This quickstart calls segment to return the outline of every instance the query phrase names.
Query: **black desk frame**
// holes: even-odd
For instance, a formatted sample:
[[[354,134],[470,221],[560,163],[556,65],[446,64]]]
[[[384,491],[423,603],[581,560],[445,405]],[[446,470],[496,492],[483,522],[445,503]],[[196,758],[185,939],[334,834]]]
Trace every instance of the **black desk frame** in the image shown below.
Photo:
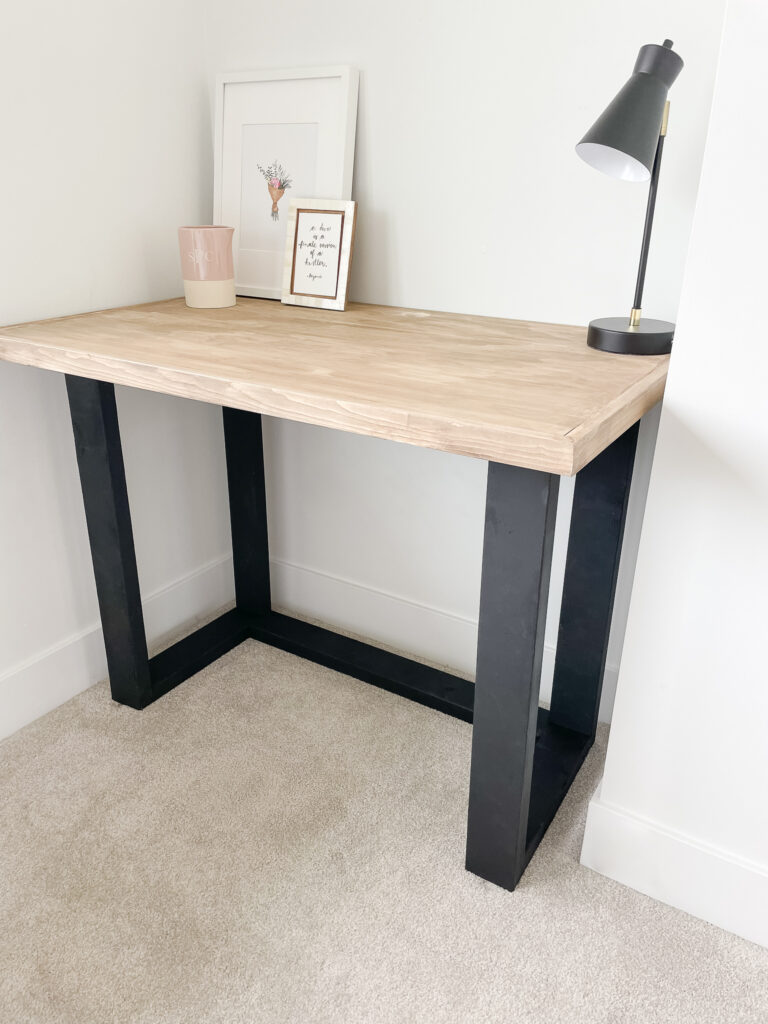
[[[67,374],[66,379],[113,700],[139,710],[250,637],[473,723],[466,869],[506,889],[514,889],[594,741],[638,429],[636,423],[577,474],[566,565],[551,709],[539,709],[538,699],[559,479],[558,475],[489,462],[480,607],[476,684],[273,611],[271,603],[261,415],[224,407],[223,412],[237,606],[152,658],[148,655],[114,390],[114,385]]]

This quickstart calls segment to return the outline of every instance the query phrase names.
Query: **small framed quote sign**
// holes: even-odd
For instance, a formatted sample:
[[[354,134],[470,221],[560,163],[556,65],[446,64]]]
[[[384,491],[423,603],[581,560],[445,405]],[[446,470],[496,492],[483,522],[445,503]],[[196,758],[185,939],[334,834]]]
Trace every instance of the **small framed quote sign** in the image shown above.
[[[285,260],[282,299],[283,303],[344,311],[346,306],[349,272],[355,233],[356,203],[352,201],[305,199],[292,199],[288,210]]]

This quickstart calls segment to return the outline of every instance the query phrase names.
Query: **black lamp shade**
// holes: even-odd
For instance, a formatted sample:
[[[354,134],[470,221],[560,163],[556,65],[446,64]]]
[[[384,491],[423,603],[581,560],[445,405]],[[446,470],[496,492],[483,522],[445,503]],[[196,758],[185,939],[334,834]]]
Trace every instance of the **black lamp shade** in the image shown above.
[[[650,178],[657,147],[667,93],[683,67],[683,60],[668,46],[649,44],[641,48],[631,77],[576,147],[577,154],[592,166],[614,177],[631,181],[644,181]]]

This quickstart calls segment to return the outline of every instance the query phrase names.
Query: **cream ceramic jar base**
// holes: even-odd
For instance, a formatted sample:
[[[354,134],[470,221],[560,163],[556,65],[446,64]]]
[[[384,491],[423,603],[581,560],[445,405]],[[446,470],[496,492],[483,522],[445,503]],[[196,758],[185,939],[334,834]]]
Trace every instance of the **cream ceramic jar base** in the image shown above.
[[[186,305],[193,308],[222,308],[236,305],[235,286],[234,278],[227,280],[205,280],[201,281],[183,280]]]

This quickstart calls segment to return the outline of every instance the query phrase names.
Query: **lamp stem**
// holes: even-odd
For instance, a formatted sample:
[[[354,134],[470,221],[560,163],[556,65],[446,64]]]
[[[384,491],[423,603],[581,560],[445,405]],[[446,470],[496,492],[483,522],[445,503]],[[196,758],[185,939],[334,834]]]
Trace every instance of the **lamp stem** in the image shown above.
[[[643,293],[648,256],[653,223],[658,185],[664,142],[666,136],[669,112],[669,101],[667,101],[665,107],[651,176],[643,235],[633,307],[630,318],[630,326],[638,326],[640,319]]]

